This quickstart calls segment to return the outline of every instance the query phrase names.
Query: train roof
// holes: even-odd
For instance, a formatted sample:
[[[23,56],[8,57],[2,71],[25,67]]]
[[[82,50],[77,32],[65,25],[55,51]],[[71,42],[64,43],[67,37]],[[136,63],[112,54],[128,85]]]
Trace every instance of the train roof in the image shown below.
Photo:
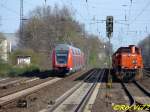
[[[66,44],[57,44],[55,47],[56,50],[62,48],[68,50],[70,49],[68,48],[74,49],[75,51],[75,49],[80,51],[81,53],[81,50],[80,49],[70,45]]]
[[[116,52],[114,54],[121,52],[128,52],[129,53],[130,52],[130,48],[128,47],[122,47],[118,48]]]

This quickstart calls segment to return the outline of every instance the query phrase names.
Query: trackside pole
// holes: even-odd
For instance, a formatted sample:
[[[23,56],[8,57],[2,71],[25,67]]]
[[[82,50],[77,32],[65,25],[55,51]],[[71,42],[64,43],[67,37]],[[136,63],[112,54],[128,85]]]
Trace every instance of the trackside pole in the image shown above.
[[[111,69],[111,41],[109,37],[109,70],[107,82],[107,88],[111,88],[112,86],[112,82]]]
[[[107,16],[106,19],[106,34],[109,40],[109,68],[108,73],[109,71],[106,84],[106,97],[105,95],[106,99],[106,106],[109,106],[107,105],[111,103],[111,99],[112,95],[110,94],[110,90],[112,87],[112,83],[111,68],[111,39],[113,31],[113,16]]]

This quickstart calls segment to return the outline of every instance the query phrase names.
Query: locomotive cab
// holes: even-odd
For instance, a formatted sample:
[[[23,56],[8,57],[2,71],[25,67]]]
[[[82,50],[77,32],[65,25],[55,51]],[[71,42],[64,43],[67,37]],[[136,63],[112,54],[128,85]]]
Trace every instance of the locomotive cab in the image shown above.
[[[141,52],[140,48],[139,48],[134,45],[130,45],[129,47],[122,47],[120,48],[113,54],[112,59],[112,63],[113,69],[116,73],[118,78],[122,79],[124,78],[129,80],[130,79],[139,79],[143,76],[142,75],[141,69],[143,68],[143,64],[142,59]]]

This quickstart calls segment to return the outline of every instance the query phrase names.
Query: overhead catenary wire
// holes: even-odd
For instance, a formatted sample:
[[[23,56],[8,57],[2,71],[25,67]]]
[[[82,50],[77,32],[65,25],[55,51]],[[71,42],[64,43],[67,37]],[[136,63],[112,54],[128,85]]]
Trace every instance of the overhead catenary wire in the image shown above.
[[[142,9],[137,15],[130,23],[130,25],[134,23],[136,20],[137,22],[137,20],[144,12],[150,5],[150,1],[149,0],[147,4],[146,2],[146,4]]]
[[[131,21],[131,25],[132,24],[136,21],[137,22],[141,22],[145,24],[149,23],[149,21],[145,22],[147,21],[142,20],[142,21],[138,19],[143,13],[144,12],[146,11],[148,7],[143,7],[145,8],[142,8],[136,17]],[[16,13],[17,16],[19,13],[20,12],[15,11],[15,10],[10,8],[5,4],[3,3],[7,1],[8,0],[0,0],[4,2],[2,3],[5,7],[6,8],[2,7],[2,8],[7,9],[9,12]],[[88,18],[91,16],[88,14],[87,18],[84,16],[83,15],[80,11],[76,9],[76,14],[85,21],[85,20],[88,21],[86,20],[91,21],[90,19],[86,19]],[[102,5],[104,4],[100,4],[93,2],[92,2],[89,0],[83,0],[85,1],[81,3],[84,3],[90,5],[91,8],[91,3],[97,5]],[[130,0],[130,5],[133,5],[134,6],[135,1],[134,0]],[[29,3],[33,5],[33,3],[27,0],[24,0],[26,4],[27,2],[29,5]],[[68,0],[69,2],[67,3],[71,2],[71,6],[71,7],[75,7],[77,5],[72,4],[73,3],[69,0]],[[43,2],[47,2],[49,0],[43,0]],[[88,23],[91,30],[91,26],[92,27],[90,23]],[[147,2],[145,6],[150,6],[148,5],[149,1],[148,4]],[[95,23],[95,25],[99,24],[100,23]],[[64,0],[65,2],[66,4],[66,1]],[[132,21],[134,20],[135,18],[135,21]],[[6,21],[5,18],[4,20]],[[109,3],[108,5],[110,5]],[[86,4],[85,6],[87,6]],[[148,25],[147,27],[149,27]],[[139,30],[138,32],[140,32]],[[73,2],[74,4],[74,1]],[[131,10],[132,12],[132,9]],[[128,17],[129,19],[129,16]],[[129,31],[130,33],[130,30]]]
[[[85,16],[81,16],[83,15],[79,13],[78,10],[75,9],[72,3],[73,2],[69,0],[68,3],[70,4],[72,12],[73,11],[75,11],[76,14],[85,21],[88,21],[83,17]],[[70,40],[68,33],[67,36],[65,39],[66,40],[68,40],[72,45],[71,38]],[[64,5],[65,4],[63,0],[61,0],[62,4]],[[66,38],[67,38],[68,39],[66,39]]]
[[[123,21],[121,22],[121,20],[115,20],[115,23],[120,24],[127,26],[127,32],[130,32],[130,28],[129,28],[130,27],[130,23],[129,23],[130,20],[129,20],[129,17],[130,15],[126,15],[126,18],[128,18],[128,20],[127,19],[125,24]],[[95,24],[95,25],[99,23],[95,20],[93,22],[89,23],[89,29],[91,29],[91,24]],[[133,3],[133,0],[130,0],[130,9],[129,9],[130,10],[129,13],[131,13],[131,7]],[[138,22],[146,23],[149,22],[149,21],[146,22],[145,20],[139,20]],[[90,15],[87,8],[87,12],[88,12],[88,17],[90,17]],[[88,4],[88,1],[86,1],[86,4]],[[135,33],[138,34],[136,30]],[[91,21],[91,20],[88,20]],[[72,5],[72,4],[71,4]],[[87,6],[87,5],[86,5]],[[127,17],[128,16],[128,17]],[[137,20],[136,20],[137,21]],[[103,22],[104,22],[104,21]],[[99,22],[100,23],[100,22]]]
[[[23,13],[24,15],[23,10],[24,12],[23,7],[23,2],[24,4],[23,0],[20,0],[20,37],[23,38],[23,15],[24,17]]]
[[[90,2],[86,1],[86,8],[88,16],[87,14],[87,16],[90,22],[91,18],[91,15],[89,9],[89,3]],[[92,27],[90,23],[89,24],[89,29],[92,29]],[[94,19],[94,21],[95,21],[95,20]]]
[[[86,17],[81,14],[77,9],[75,9],[74,5],[72,4],[72,0],[68,0],[68,2],[70,4],[71,7],[71,9],[75,11],[75,14],[77,14],[84,21],[84,24],[86,22],[88,25],[91,26],[90,22],[91,21],[90,18],[87,19]],[[89,11],[87,10],[87,17],[90,17],[89,13],[90,14]],[[63,0],[60,1],[64,4],[65,4]],[[86,9],[87,7],[85,7]],[[87,2],[89,2],[87,1]],[[87,5],[87,3],[86,4]],[[91,27],[90,28],[91,28]]]
[[[128,18],[128,23],[130,20],[131,12],[133,0],[130,0],[129,11],[128,15],[129,13]],[[128,24],[128,27],[127,29],[129,32],[130,28],[130,24]]]
[[[2,4],[0,4],[0,6],[8,11],[17,15],[20,13],[16,11],[7,7],[6,5]]]

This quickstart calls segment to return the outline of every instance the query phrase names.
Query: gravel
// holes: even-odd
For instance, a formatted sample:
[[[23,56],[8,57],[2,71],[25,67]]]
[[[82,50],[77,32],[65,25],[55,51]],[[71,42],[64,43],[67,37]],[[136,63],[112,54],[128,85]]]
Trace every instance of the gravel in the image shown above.
[[[104,78],[103,78],[99,91],[93,106],[92,107],[92,112],[112,112],[114,111],[112,107],[112,106],[116,104],[129,104],[129,100],[124,91],[120,83],[118,82],[114,82],[112,83],[112,87],[110,88],[106,88],[106,84],[108,77],[107,78],[108,74],[108,69],[107,71]]]
[[[144,87],[150,91],[150,84],[149,86],[150,80],[150,76],[146,76],[146,74],[143,74],[143,79],[139,81],[138,82],[142,84]],[[150,75],[150,74],[149,73],[149,75]]]
[[[128,104],[129,102],[128,98],[127,98],[125,93],[120,83],[113,83],[112,88],[108,89],[110,88],[106,88],[106,83],[103,82],[101,86],[95,102],[92,108],[92,112],[112,112],[113,110],[112,106],[116,104]]]

